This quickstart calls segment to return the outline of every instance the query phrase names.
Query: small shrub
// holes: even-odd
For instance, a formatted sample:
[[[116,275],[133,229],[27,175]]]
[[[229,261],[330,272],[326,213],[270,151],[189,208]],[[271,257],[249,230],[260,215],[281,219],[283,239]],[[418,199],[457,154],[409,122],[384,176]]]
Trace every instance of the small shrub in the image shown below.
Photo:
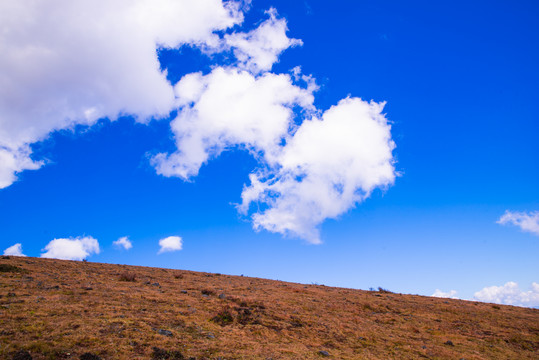
[[[119,280],[122,281],[132,282],[136,281],[136,274],[134,273],[125,272],[121,274],[120,275]]]
[[[99,356],[92,353],[86,352],[88,353],[85,353],[80,356],[80,360],[101,360],[101,358]]]
[[[209,295],[207,296],[215,295],[215,292],[212,290],[207,289],[203,289],[202,291],[201,289],[201,293],[204,295]]]
[[[390,294],[394,293],[392,291],[385,289],[381,287],[378,287],[378,292],[382,293],[386,293]]]
[[[8,264],[0,264],[0,272],[9,272],[22,273],[26,273],[29,271],[20,268],[16,266]]]
[[[259,322],[255,320],[253,316],[253,312],[248,308],[236,308],[237,314],[238,312],[237,318],[237,322],[243,325],[258,323]]]
[[[153,347],[152,351],[153,350],[151,359],[154,360],[164,360],[166,359],[181,360],[185,359],[181,352],[176,350],[174,351],[168,351],[157,347]]]
[[[290,325],[295,328],[303,327],[304,325],[300,319],[296,317],[292,316],[290,319]]]
[[[174,275],[175,280],[176,279],[183,279],[184,276],[182,275],[184,274],[176,273]]]
[[[28,351],[22,350],[17,351],[19,352],[14,353],[12,359],[15,360],[32,360],[32,357]]]
[[[225,326],[233,323],[234,319],[234,317],[231,311],[230,307],[226,306],[221,309],[217,315],[210,319],[210,321],[211,321],[218,324],[222,326]]]

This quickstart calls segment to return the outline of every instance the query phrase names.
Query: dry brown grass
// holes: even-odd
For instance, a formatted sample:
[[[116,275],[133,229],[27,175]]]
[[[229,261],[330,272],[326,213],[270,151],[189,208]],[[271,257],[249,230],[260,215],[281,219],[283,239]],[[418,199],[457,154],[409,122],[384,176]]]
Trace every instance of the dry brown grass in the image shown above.
[[[18,268],[23,272],[0,272],[0,357],[10,359],[19,350],[27,351],[36,359],[90,359],[94,356],[109,359],[272,359],[538,359],[539,343],[539,310],[474,302],[396,294],[384,291],[366,291],[282,282],[262,279],[153,268],[31,258],[0,258],[0,266],[7,269]],[[134,281],[122,281],[122,274],[134,274]]]

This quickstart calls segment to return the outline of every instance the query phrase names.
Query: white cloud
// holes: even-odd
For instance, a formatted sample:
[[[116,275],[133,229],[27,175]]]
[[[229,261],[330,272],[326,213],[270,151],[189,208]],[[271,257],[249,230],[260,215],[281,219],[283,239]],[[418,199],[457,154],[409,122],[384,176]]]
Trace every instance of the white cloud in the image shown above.
[[[247,33],[236,33],[225,36],[225,41],[227,45],[232,47],[235,55],[239,62],[239,67],[245,68],[254,73],[261,71],[266,71],[271,70],[273,64],[277,62],[280,54],[285,50],[290,47],[302,45],[302,41],[298,39],[292,39],[287,37],[286,33],[288,29],[287,24],[285,19],[278,19],[276,10],[272,8],[267,12],[269,19],[253,30]]]
[[[336,218],[369,196],[374,189],[392,184],[396,176],[392,151],[395,146],[391,139],[390,126],[382,113],[383,103],[367,102],[357,98],[345,98],[324,113],[321,119],[314,117],[298,126],[294,123],[296,114],[292,107],[302,108],[304,117],[312,117],[317,111],[313,105],[315,87],[309,77],[306,89],[295,85],[290,75],[267,73],[257,76],[241,70],[217,67],[208,76],[197,73],[186,75],[176,84],[176,91],[181,108],[177,117],[171,124],[178,150],[171,154],[158,154],[151,160],[160,175],[177,176],[187,180],[197,175],[202,164],[216,157],[224,150],[237,147],[247,149],[260,161],[260,168],[250,175],[251,184],[243,189],[240,211],[246,215],[252,202],[263,203],[266,210],[252,214],[254,228],[296,236],[313,243],[320,243],[318,226],[327,218]],[[295,68],[294,78],[299,78]]]
[[[87,237],[65,238],[61,238],[50,241],[44,249],[46,252],[41,254],[41,258],[51,258],[67,260],[82,260],[93,254],[99,254],[100,250],[98,242],[95,238],[88,236]]]
[[[124,248],[122,249],[128,250],[132,248],[132,243],[128,238],[127,236],[123,236],[125,237],[121,237],[117,240],[113,242],[113,245],[119,248]]]
[[[394,169],[392,151],[395,146],[391,139],[390,126],[382,112],[384,104],[364,101],[358,98],[345,98],[325,112],[321,119],[314,118],[303,122],[297,131],[282,148],[277,160],[278,165],[266,171],[260,171],[250,175],[251,185],[244,188],[240,210],[246,212],[250,203],[257,201],[270,206],[264,211],[258,211],[252,217],[255,228],[263,228],[267,230],[284,234],[289,233],[313,243],[320,243],[318,226],[327,218],[335,218],[344,213],[369,196],[375,188],[388,186],[394,182],[396,174]]]
[[[513,282],[508,282],[502,286],[494,286],[486,287],[480,291],[479,291],[474,294],[474,298],[479,301],[511,305],[530,307],[539,307],[539,283],[532,283],[530,291],[522,291],[517,283]]]
[[[18,243],[11,246],[4,250],[4,251],[3,255],[14,256],[27,256],[22,253],[22,247],[21,243]]]
[[[43,140],[54,130],[73,128],[77,124],[92,125],[101,117],[115,118],[122,114],[134,114],[141,122],[151,117],[166,117],[174,106],[174,89],[161,71],[156,52],[157,46],[175,48],[187,43],[202,46],[217,46],[221,41],[214,31],[226,29],[244,20],[239,3],[216,0],[89,0],[78,1],[62,0],[52,2],[43,0],[29,1],[0,1],[0,118],[0,189],[8,186],[16,180],[16,174],[24,170],[39,168],[43,163],[31,159],[30,144]]]
[[[508,210],[498,219],[497,223],[503,225],[509,224],[514,225],[520,227],[522,231],[530,232],[535,235],[539,235],[539,211],[533,211],[528,213],[524,212],[512,212]]]
[[[433,297],[446,298],[458,299],[456,290],[451,290],[448,292],[444,292],[438,289],[436,289],[434,293],[434,294],[430,295]]]
[[[158,253],[159,254],[166,252],[170,252],[182,250],[182,238],[178,236],[169,236],[169,237],[159,240],[160,249]]]
[[[312,243],[320,243],[319,226],[325,219],[338,217],[369,196],[373,190],[391,185],[396,177],[392,152],[395,146],[391,138],[391,128],[382,112],[384,104],[348,97],[324,112],[315,108],[313,93],[318,89],[312,77],[301,75],[299,66],[292,70],[293,76],[268,72],[284,50],[303,42],[287,37],[287,23],[271,8],[267,13],[269,17],[253,30],[245,33],[236,32],[220,36],[216,33],[243,22],[242,2],[222,2],[218,0],[131,0],[57,1],[52,5],[45,0],[0,2],[0,72],[0,188],[9,186],[22,170],[39,168],[43,163],[31,159],[30,145],[47,137],[52,131],[72,128],[77,124],[92,125],[101,117],[115,118],[123,114],[132,114],[140,121],[167,116],[175,108],[179,113],[171,123],[177,150],[169,154],[161,153],[151,158],[158,174],[191,180],[203,165],[227,149],[237,148],[247,150],[259,161],[241,195],[242,201],[237,209],[248,215],[253,203],[260,205],[251,215],[254,228],[300,237]],[[195,73],[186,75],[173,87],[166,79],[166,74],[160,71],[156,51],[157,46],[173,48],[189,43],[209,52],[232,51],[238,61],[227,67],[214,66],[210,74]]]
[[[176,119],[172,121],[171,127],[176,139],[177,151],[171,155],[159,154],[152,159],[158,173],[167,176],[177,176],[187,179],[197,174],[202,164],[217,156],[224,150],[238,145],[247,149],[257,156],[263,156],[267,162],[274,163],[281,141],[286,138],[294,115],[292,107],[297,105],[308,109],[312,107],[313,97],[311,92],[294,85],[289,75],[269,73],[256,77],[245,71],[218,67],[206,76],[199,73],[186,75],[175,87],[182,107]]]

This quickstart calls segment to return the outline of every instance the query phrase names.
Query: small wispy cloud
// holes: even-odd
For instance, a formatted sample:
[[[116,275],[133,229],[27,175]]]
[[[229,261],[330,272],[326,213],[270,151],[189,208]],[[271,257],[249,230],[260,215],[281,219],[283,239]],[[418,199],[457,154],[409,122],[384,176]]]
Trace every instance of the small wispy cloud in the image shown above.
[[[182,250],[182,244],[183,246],[182,238],[178,236],[169,236],[169,237],[159,240],[159,243],[160,249],[157,254],[161,254],[165,252],[172,252]]]
[[[40,255],[43,258],[51,258],[67,260],[82,260],[93,254],[99,254],[100,250],[98,241],[94,238],[90,236],[85,236],[87,237],[63,238],[55,239],[49,242],[43,250],[46,251]]]
[[[287,25],[286,20],[282,18],[278,18],[277,11],[273,8],[265,12],[269,15],[269,19],[260,24],[257,28],[247,33],[235,33],[225,36],[225,41],[228,46],[232,47],[235,55],[239,62],[238,67],[247,69],[253,73],[271,70],[273,64],[277,62],[280,54],[289,47],[298,46],[303,44],[302,40],[289,38],[286,34],[287,30]]]
[[[434,293],[431,295],[432,297],[447,298],[458,299],[456,290],[450,290],[449,292],[445,292],[441,290],[437,289],[436,289]]]
[[[528,213],[524,212],[513,212],[508,210],[498,219],[497,223],[503,225],[508,225],[506,224],[514,225],[520,227],[522,231],[530,232],[535,235],[539,236],[539,211],[533,211]]]
[[[501,286],[494,286],[486,287],[474,294],[474,299],[481,301],[501,304],[522,306],[529,307],[539,307],[539,283],[533,282],[530,290],[526,291],[521,290],[516,282],[508,282]]]
[[[27,256],[22,253],[22,247],[21,243],[17,243],[5,249],[3,255],[12,256]]]
[[[128,238],[127,236],[123,236],[125,237],[121,237],[117,240],[113,242],[113,245],[121,249],[128,250],[132,248],[132,243]]]

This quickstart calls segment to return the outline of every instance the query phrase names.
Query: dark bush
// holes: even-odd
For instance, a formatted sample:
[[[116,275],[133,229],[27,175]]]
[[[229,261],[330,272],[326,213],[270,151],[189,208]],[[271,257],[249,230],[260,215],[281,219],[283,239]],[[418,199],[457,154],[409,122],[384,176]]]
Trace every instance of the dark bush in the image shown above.
[[[97,355],[88,352],[86,353],[85,353],[80,356],[80,360],[101,360],[101,358]]]
[[[8,264],[0,264],[0,272],[9,272],[26,273],[27,271],[16,266]]]
[[[13,354],[12,360],[32,360],[32,357],[28,351],[22,350],[20,350]]]
[[[151,359],[154,360],[164,360],[166,359],[181,360],[185,359],[181,352],[176,350],[174,351],[168,351],[157,347],[153,347],[152,351],[153,350]]]

